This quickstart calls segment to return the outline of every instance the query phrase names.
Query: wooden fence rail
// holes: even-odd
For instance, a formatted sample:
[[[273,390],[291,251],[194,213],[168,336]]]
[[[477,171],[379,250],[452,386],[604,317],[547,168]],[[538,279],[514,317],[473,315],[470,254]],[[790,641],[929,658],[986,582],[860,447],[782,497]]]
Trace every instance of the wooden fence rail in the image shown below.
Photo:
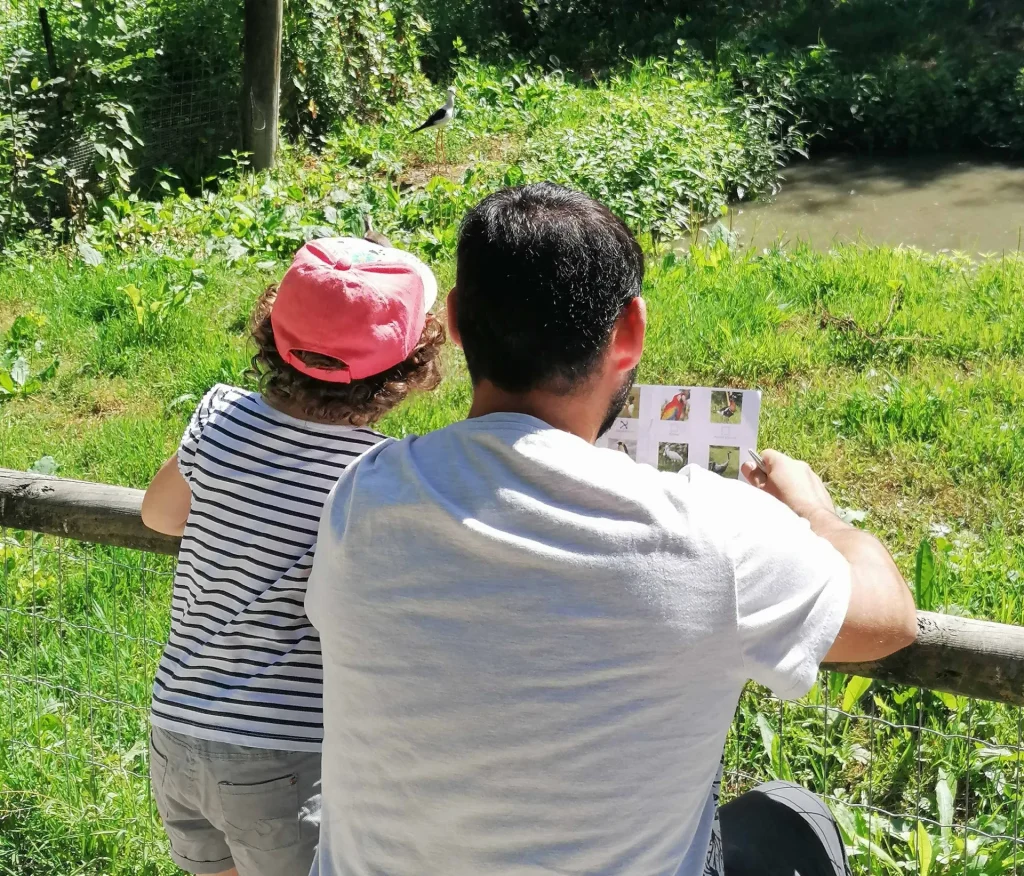
[[[1015,705],[1024,705],[1024,628],[956,616],[918,612],[918,642],[886,659],[866,664],[840,664],[827,667],[840,672]],[[0,469],[0,526],[43,533],[76,540],[172,555],[177,554],[179,539],[154,533],[143,525],[140,514],[143,491]]]

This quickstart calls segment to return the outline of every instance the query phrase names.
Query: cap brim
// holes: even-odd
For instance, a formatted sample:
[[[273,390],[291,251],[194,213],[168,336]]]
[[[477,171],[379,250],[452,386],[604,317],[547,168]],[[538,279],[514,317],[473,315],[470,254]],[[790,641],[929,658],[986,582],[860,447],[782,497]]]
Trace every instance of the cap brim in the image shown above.
[[[429,312],[437,300],[438,289],[436,279],[428,266],[414,255],[406,251],[393,248],[388,248],[380,247],[389,257],[407,264],[415,270],[422,280],[424,288],[424,313]]]

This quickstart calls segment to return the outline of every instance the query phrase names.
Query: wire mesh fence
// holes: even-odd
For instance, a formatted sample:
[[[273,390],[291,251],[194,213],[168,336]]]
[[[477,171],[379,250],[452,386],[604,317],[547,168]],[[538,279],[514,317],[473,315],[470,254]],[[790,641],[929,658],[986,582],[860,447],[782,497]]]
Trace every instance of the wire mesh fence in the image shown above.
[[[19,65],[18,81],[62,79],[63,84],[53,90],[53,112],[48,119],[49,135],[39,140],[48,158],[58,162],[72,176],[99,183],[112,147],[125,149],[140,184],[148,182],[157,168],[168,167],[195,183],[214,170],[218,159],[240,145],[242,57],[242,9],[239,0],[167,0],[162,3],[116,0],[97,9],[67,0],[28,3],[24,0],[0,0],[0,69],[18,50],[27,54]],[[103,129],[113,103],[127,107],[125,131]],[[44,9],[50,38],[47,46],[43,22]],[[129,128],[138,140],[122,136]]]
[[[726,751],[726,791],[735,794],[768,777],[796,781],[827,799],[842,828],[854,873],[1017,874],[1024,861],[1019,824],[1021,810],[1022,709],[913,687],[885,685],[865,679],[823,672],[810,695],[798,703],[786,703],[750,689],[743,697]]]
[[[169,558],[3,530],[0,534],[0,713],[7,713],[0,726],[0,872],[13,874],[177,872],[166,859],[163,834],[149,796],[147,729],[150,686],[166,631],[173,563]]]
[[[0,830],[0,873],[26,875],[59,873],[174,873],[148,787],[147,716],[151,683],[167,629],[174,560],[167,557],[8,530],[0,530],[0,710]],[[725,751],[725,799],[772,777],[796,781],[826,797],[841,824],[855,873],[1016,874],[1024,865],[1020,827],[1021,803],[1022,712],[1018,708],[823,672],[815,689],[799,703],[784,703],[752,687],[743,695]]]

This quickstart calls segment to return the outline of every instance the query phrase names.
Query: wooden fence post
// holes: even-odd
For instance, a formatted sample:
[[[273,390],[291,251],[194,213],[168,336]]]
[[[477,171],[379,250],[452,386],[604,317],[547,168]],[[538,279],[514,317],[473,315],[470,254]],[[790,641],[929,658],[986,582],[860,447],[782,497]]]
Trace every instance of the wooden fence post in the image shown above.
[[[243,148],[252,154],[252,167],[258,171],[273,167],[278,144],[281,56],[283,17],[283,0],[245,0],[243,103]]]
[[[38,7],[38,14],[44,40],[44,44],[47,56],[49,73],[51,78],[57,78],[59,74],[55,53],[51,27],[48,18],[47,10],[43,7]]]

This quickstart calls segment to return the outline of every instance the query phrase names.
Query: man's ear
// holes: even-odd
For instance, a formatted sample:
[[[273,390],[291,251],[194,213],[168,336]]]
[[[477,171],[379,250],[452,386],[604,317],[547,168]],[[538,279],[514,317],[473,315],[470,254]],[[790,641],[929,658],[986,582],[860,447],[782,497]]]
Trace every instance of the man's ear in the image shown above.
[[[445,304],[448,336],[451,342],[460,349],[462,349],[461,337],[459,333],[457,322],[457,288],[453,287],[448,294]]]
[[[646,301],[638,295],[624,307],[615,324],[611,338],[611,362],[616,371],[625,372],[634,369],[640,361],[643,352],[647,318]]]

